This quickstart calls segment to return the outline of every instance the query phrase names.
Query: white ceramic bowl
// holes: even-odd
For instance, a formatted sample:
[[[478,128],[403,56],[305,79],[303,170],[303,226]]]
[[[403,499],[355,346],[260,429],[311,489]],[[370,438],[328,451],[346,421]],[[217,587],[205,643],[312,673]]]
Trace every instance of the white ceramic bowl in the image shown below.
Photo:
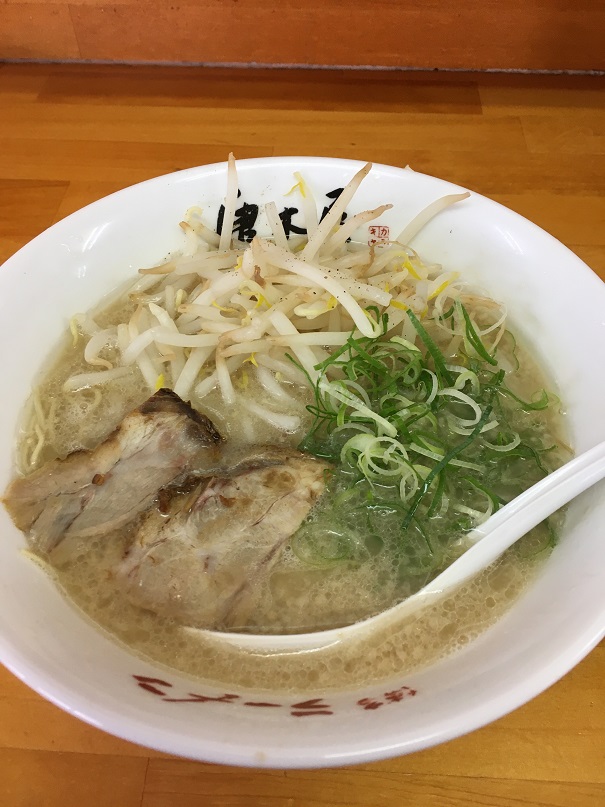
[[[539,577],[501,620],[463,651],[418,672],[354,691],[271,697],[276,708],[252,708],[247,704],[260,701],[258,693],[229,691],[198,683],[130,654],[90,626],[57,592],[52,583],[18,552],[25,542],[4,511],[0,512],[0,661],[38,692],[81,719],[128,740],[184,756],[223,763],[277,767],[315,767],[359,762],[407,753],[459,736],[503,715],[544,690],[583,658],[602,636],[605,628],[604,487],[598,486],[571,504],[563,538]],[[70,314],[90,307],[143,264],[148,266],[182,243],[177,225],[188,206],[200,204],[212,222],[225,191],[226,167],[222,164],[191,169],[145,182],[94,203],[50,228],[6,262],[0,270],[0,353],[4,384],[0,433],[0,491],[12,475],[12,456],[17,418],[50,347],[65,329]],[[490,200],[473,193],[469,200],[437,216],[413,243],[423,256],[455,269],[509,305],[514,327],[533,345],[562,392],[569,414],[569,426],[576,451],[584,451],[605,438],[605,316],[605,286],[577,257],[544,231]],[[272,158],[240,161],[237,166],[244,201],[292,204],[283,194],[293,184],[292,173],[300,169],[322,203],[325,192],[344,185],[361,165],[352,161],[314,158]],[[380,222],[397,229],[433,198],[461,190],[449,183],[411,171],[377,165],[365,180],[351,207],[352,213],[390,201],[395,205]],[[385,701],[384,692],[408,686],[400,700]],[[358,701],[372,697],[384,705],[366,710]],[[204,696],[195,702],[176,702],[192,690]],[[323,697],[315,711],[304,702]]]

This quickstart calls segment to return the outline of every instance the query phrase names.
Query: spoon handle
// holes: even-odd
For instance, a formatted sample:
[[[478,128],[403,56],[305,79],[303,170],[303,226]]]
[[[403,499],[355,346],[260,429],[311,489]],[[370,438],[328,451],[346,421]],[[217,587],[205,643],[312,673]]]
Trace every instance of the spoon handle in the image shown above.
[[[418,593],[423,594],[436,593],[461,584],[494,562],[500,555],[520,538],[565,504],[605,477],[605,442],[602,442],[569,462],[521,494],[489,518],[484,524],[470,532],[468,538],[473,544],[466,552]]]

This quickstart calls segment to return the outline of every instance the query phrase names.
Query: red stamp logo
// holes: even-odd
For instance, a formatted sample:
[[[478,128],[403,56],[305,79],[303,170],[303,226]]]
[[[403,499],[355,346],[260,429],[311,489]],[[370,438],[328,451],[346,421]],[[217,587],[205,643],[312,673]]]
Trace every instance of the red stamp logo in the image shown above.
[[[369,233],[368,238],[368,246],[372,246],[378,244],[388,243],[390,236],[390,230],[388,226],[382,225],[369,225],[368,228]]]

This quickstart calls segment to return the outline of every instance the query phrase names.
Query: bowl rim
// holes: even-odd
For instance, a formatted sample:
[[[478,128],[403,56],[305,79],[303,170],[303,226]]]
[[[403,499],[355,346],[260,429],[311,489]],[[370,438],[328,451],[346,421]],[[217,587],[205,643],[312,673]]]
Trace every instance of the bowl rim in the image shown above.
[[[578,637],[571,654],[569,644],[544,668],[535,671],[531,676],[506,689],[500,698],[482,704],[478,703],[465,711],[465,726],[461,726],[453,719],[417,738],[391,742],[387,744],[364,746],[363,739],[359,740],[356,748],[336,754],[307,747],[283,747],[267,750],[261,759],[252,746],[244,747],[228,742],[198,738],[194,747],[190,736],[163,727],[153,726],[154,736],[149,736],[149,724],[139,717],[126,716],[100,706],[51,677],[44,674],[13,649],[11,655],[22,662],[7,661],[4,653],[6,646],[3,638],[0,634],[0,661],[12,674],[42,697],[80,721],[111,735],[146,748],[192,760],[220,765],[279,770],[313,769],[348,766],[390,759],[424,750],[469,734],[503,717],[524,705],[554,685],[589,654],[605,636],[605,628],[596,617],[589,631],[590,638]],[[273,754],[279,754],[279,763],[273,760]]]
[[[127,717],[90,701],[87,697],[66,687],[52,676],[42,672],[17,648],[0,635],[0,661],[18,678],[45,698],[77,718],[95,727],[132,742],[161,751],[213,763],[280,769],[298,769],[350,765],[398,756],[404,753],[421,750],[466,734],[495,720],[522,705],[555,683],[585,657],[605,635],[605,625],[600,614],[596,614],[572,643],[553,655],[548,664],[505,690],[500,698],[465,711],[465,725],[443,725],[415,741],[406,740],[379,747],[357,748],[337,757],[316,749],[280,748],[280,760],[278,765],[257,758],[251,747],[243,748],[228,743],[204,741],[192,749],[191,738],[169,729],[154,727],[153,739],[148,736],[149,724],[139,718]],[[71,227],[86,211],[90,214],[98,212],[127,196],[135,189],[163,185],[168,182],[195,181],[197,177],[225,171],[227,163],[223,161],[167,173],[128,186],[89,204],[50,226],[7,259],[0,268],[3,273],[15,269],[48,238],[50,232],[60,234]],[[238,169],[262,168],[271,165],[295,164],[298,170],[336,164],[354,172],[364,165],[363,161],[340,158],[283,156],[246,158],[237,161]],[[584,272],[584,283],[595,281],[602,291],[603,282],[577,255],[546,231],[519,214],[481,194],[471,191],[473,196],[501,209],[548,238],[575,259],[574,271]],[[419,176],[429,179],[451,191],[463,192],[465,188],[431,175],[413,171]],[[372,168],[391,172],[405,172],[405,168],[374,163]]]

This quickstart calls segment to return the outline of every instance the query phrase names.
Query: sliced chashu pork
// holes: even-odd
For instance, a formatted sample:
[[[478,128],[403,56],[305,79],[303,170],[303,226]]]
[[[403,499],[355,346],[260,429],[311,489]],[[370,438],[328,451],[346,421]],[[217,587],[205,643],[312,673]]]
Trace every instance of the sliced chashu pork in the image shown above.
[[[209,419],[194,410],[170,390],[162,389],[126,417],[115,431],[94,450],[73,452],[64,459],[50,461],[27,477],[15,479],[6,490],[3,501],[16,526],[28,535],[30,541],[39,551],[49,553],[64,537],[87,538],[107,533],[128,524],[151,506],[159,490],[200,464],[215,467],[220,460],[222,439]]]
[[[277,560],[287,541],[298,528],[325,487],[326,464],[297,452],[274,448],[264,452],[253,449],[248,459],[240,454],[238,467],[243,471],[232,477],[216,477],[199,482],[190,492],[175,495],[165,503],[164,513],[155,510],[146,515],[136,533],[132,546],[117,571],[129,599],[135,604],[189,626],[204,628],[226,629],[244,625],[263,577]]]

